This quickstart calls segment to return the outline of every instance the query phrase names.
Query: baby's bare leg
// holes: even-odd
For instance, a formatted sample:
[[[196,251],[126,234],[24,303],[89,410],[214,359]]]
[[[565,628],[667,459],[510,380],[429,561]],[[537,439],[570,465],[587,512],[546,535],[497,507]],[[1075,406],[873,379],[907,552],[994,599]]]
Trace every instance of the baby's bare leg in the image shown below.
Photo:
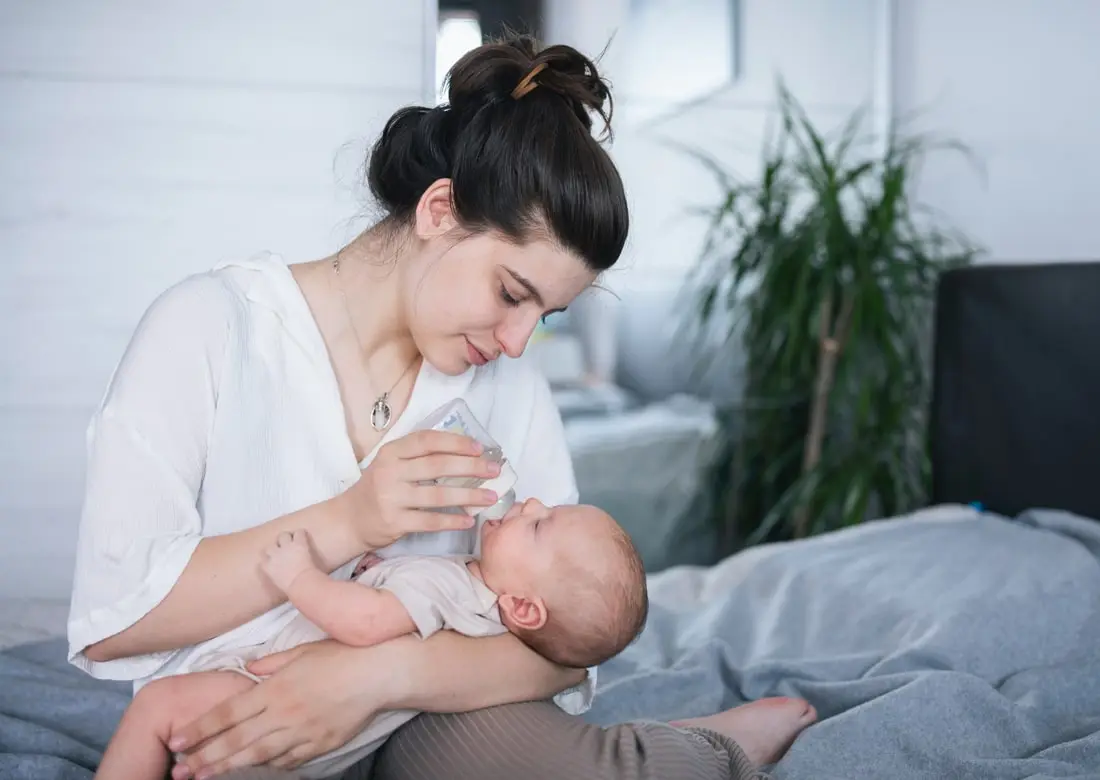
[[[170,770],[171,758],[167,744],[173,732],[201,716],[225,699],[252,687],[255,683],[240,674],[229,672],[200,672],[159,679],[143,687],[128,708],[108,746],[95,777],[105,780],[162,780]]]

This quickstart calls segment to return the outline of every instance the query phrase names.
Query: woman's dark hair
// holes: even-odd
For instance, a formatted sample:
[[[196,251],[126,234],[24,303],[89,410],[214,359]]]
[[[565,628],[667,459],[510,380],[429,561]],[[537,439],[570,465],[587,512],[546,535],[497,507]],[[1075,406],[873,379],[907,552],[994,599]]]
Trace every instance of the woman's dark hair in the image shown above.
[[[453,210],[463,227],[474,232],[495,230],[520,244],[541,234],[577,254],[594,272],[609,269],[620,257],[628,232],[628,207],[621,178],[606,151],[592,134],[592,113],[603,121],[603,137],[610,138],[611,94],[592,61],[571,47],[559,45],[541,49],[530,36],[512,36],[471,50],[448,72],[448,102],[433,108],[415,106],[401,109],[391,117],[371,153],[367,180],[374,198],[387,211],[387,220],[402,224],[409,222],[424,191],[437,179],[451,179]],[[516,89],[531,73],[526,88]]]

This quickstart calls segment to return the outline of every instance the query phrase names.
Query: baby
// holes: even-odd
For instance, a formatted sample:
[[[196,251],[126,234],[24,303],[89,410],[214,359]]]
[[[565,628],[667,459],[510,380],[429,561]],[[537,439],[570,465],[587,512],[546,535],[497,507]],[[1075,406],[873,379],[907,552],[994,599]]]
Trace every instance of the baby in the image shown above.
[[[479,638],[510,631],[545,658],[570,668],[594,667],[621,652],[641,631],[649,608],[643,565],[627,534],[609,515],[591,506],[546,507],[534,499],[514,506],[504,518],[481,525],[481,557],[404,556],[381,560],[367,555],[349,581],[334,580],[315,566],[305,532],[284,533],[267,552],[263,570],[300,613],[267,643],[240,653],[213,656],[202,663],[204,670],[151,682],[138,692],[109,745],[96,777],[105,780],[161,780],[170,767],[168,741],[174,732],[225,699],[261,681],[246,668],[250,660],[328,637],[350,645],[369,646],[412,632],[425,638],[444,628]],[[303,778],[333,777],[379,748],[393,731],[417,714],[407,710],[380,713],[361,734],[343,747],[308,762],[298,770]]]

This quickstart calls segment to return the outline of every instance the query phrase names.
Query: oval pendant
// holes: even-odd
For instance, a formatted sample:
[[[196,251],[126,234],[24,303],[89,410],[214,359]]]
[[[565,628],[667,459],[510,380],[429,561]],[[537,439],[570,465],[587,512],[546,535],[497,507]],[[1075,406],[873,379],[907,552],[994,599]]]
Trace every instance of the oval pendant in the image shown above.
[[[391,419],[391,410],[385,396],[377,399],[372,407],[371,418],[371,425],[377,431],[383,431],[389,426]]]

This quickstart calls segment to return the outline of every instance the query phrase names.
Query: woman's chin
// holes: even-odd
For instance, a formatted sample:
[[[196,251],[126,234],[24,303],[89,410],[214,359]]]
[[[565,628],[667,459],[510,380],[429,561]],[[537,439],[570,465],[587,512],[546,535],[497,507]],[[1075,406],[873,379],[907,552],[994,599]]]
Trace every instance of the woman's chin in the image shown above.
[[[465,356],[445,353],[437,355],[433,355],[425,352],[424,359],[433,368],[437,371],[447,376],[458,376],[463,374],[470,370],[473,366]]]

